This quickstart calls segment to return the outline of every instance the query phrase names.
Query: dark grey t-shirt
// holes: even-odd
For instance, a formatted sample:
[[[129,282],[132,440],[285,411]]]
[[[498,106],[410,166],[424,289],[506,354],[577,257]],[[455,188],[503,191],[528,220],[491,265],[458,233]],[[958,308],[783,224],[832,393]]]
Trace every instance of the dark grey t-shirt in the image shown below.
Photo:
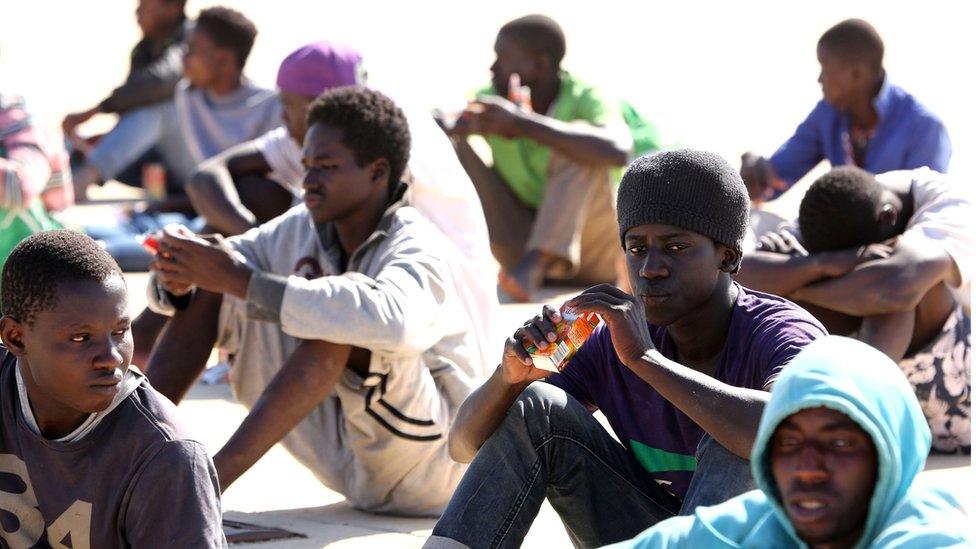
[[[222,530],[218,480],[211,460],[201,443],[185,438],[175,417],[175,406],[143,380],[139,387],[113,410],[82,440],[66,444],[47,440],[30,430],[21,411],[15,378],[16,359],[0,345],[0,547],[85,547],[112,548],[135,547],[227,547]]]

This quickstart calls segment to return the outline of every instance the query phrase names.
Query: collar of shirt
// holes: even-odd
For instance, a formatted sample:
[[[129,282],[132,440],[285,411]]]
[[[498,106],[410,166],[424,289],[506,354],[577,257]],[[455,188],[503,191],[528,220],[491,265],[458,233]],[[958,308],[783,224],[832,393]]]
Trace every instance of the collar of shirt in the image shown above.
[[[880,126],[881,122],[886,119],[894,105],[894,93],[887,74],[885,73],[880,90],[873,100],[873,105],[878,115],[879,120],[877,126]]]
[[[395,212],[401,207],[410,204],[410,187],[406,182],[400,181],[393,192],[389,205],[372,233],[346,260],[342,266],[343,252],[340,247],[334,223],[329,222],[314,224],[321,245],[335,265],[341,265],[341,270],[352,270],[356,259],[372,244],[379,239],[388,236],[390,227],[393,221]]]

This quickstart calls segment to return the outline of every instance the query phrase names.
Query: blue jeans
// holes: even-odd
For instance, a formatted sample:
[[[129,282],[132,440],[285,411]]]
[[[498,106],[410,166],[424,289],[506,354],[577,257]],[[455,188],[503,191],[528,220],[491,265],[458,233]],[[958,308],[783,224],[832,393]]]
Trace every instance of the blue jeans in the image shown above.
[[[595,547],[631,538],[660,521],[682,513],[691,513],[697,505],[713,505],[754,488],[748,461],[734,455],[707,436],[699,446],[698,465],[684,503],[665,491],[617,441],[612,438],[587,409],[559,388],[543,383],[534,383],[527,388],[512,407],[499,427],[478,452],[433,531],[428,547],[458,546],[455,541],[472,548],[519,547],[546,497],[560,516],[571,539],[576,547]]]
[[[187,181],[196,166],[179,126],[175,105],[172,100],[131,110],[121,116],[113,129],[103,137],[88,155],[87,161],[97,167],[106,180],[115,178],[151,150],[155,150],[167,166],[168,174],[177,181]]]

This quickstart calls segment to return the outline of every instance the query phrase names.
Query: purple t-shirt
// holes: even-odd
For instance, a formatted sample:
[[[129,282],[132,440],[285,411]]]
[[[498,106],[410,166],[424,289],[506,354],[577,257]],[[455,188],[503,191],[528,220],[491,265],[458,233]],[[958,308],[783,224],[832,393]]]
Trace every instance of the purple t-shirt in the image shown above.
[[[600,325],[562,372],[549,377],[549,382],[563,389],[586,407],[603,411],[617,437],[660,485],[680,498],[684,498],[696,466],[695,452],[704,432],[700,427],[618,360],[606,325]],[[715,378],[730,385],[762,390],[776,379],[783,367],[807,344],[827,333],[824,327],[807,311],[783,298],[747,289],[737,285],[739,289],[725,345],[716,367]],[[651,338],[658,350],[666,357],[673,360],[677,358],[676,347],[664,328],[649,324]]]

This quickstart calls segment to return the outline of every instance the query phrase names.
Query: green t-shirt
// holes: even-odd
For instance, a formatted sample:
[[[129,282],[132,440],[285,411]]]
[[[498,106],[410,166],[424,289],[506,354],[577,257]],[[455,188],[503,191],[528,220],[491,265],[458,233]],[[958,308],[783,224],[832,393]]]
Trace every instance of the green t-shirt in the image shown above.
[[[494,161],[494,168],[504,179],[520,199],[529,206],[538,207],[543,200],[551,149],[528,139],[509,139],[490,135],[485,137],[491,149]],[[620,116],[617,104],[606,101],[596,89],[578,80],[569,73],[562,71],[559,93],[547,116],[565,122],[580,120],[601,126],[606,125],[612,116]],[[493,87],[489,86],[478,91],[478,95],[498,95]]]

